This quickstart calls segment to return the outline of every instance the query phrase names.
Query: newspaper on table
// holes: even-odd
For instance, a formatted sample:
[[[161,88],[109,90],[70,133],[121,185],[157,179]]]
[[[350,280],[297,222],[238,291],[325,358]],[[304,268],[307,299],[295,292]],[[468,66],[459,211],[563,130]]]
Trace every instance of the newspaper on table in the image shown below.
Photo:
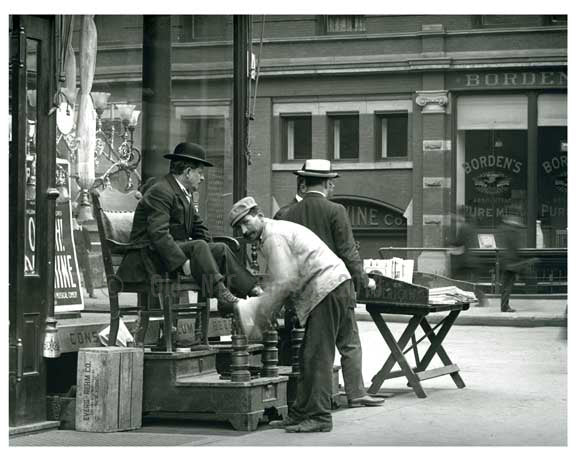
[[[414,267],[414,261],[409,259],[404,259],[395,257],[390,259],[363,259],[365,273],[376,273],[386,277],[398,280],[408,283],[412,283]]]
[[[447,304],[470,303],[477,302],[478,300],[473,292],[463,290],[455,286],[447,286],[449,287],[429,288],[429,304]]]

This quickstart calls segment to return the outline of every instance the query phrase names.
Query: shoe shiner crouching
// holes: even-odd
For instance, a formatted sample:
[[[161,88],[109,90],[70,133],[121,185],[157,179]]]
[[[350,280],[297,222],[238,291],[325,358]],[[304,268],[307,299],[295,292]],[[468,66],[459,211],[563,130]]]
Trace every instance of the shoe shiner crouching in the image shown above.
[[[329,432],[332,428],[331,404],[332,378],[336,339],[345,326],[344,322],[349,321],[348,310],[354,308],[356,302],[351,277],[343,262],[310,230],[299,224],[265,218],[252,197],[245,197],[233,205],[229,215],[231,226],[240,228],[244,238],[259,243],[259,249],[265,261],[265,271],[268,281],[261,296],[239,301],[237,307],[241,322],[248,327],[246,333],[253,338],[259,336],[258,327],[259,321],[253,322],[245,319],[271,318],[289,300],[294,307],[300,323],[305,329],[305,335],[300,351],[300,373],[296,399],[287,419],[280,424],[289,432]]]

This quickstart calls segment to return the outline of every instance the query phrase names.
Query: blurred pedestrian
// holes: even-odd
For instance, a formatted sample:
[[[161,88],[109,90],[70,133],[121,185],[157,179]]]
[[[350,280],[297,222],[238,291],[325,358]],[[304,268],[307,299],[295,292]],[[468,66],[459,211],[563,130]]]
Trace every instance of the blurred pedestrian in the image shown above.
[[[505,214],[502,218],[502,223],[499,229],[499,233],[503,247],[500,254],[501,292],[501,311],[510,313],[516,311],[510,307],[509,302],[514,283],[518,275],[522,273],[526,270],[528,261],[523,261],[518,252],[520,237],[520,229],[524,227],[518,212],[512,211]]]
[[[450,256],[451,278],[457,280],[468,281],[475,284],[475,294],[479,301],[480,306],[486,305],[486,296],[483,291],[478,285],[479,277],[478,273],[479,263],[478,259],[470,249],[477,247],[477,231],[475,225],[466,218],[465,207],[461,206],[453,216],[454,224],[456,227],[456,234],[454,239],[450,243]]]

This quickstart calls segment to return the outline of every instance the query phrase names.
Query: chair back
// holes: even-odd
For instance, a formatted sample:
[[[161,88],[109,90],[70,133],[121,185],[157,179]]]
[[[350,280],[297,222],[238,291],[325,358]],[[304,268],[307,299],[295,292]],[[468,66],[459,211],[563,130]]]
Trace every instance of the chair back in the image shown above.
[[[135,210],[142,194],[136,190],[126,194],[110,188],[102,190],[95,190],[91,193],[94,215],[96,220],[101,247],[105,272],[109,284],[113,279],[117,268],[120,264],[125,252],[129,247],[130,237]]]

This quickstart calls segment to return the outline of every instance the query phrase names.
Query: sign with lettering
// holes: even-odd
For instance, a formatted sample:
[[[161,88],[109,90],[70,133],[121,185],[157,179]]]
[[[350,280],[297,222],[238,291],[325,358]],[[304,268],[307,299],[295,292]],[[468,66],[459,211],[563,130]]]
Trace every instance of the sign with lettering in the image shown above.
[[[344,205],[348,213],[353,230],[375,230],[379,229],[386,230],[406,230],[406,219],[397,211],[383,206],[374,201],[361,198],[349,197],[334,197],[333,201]]]
[[[550,87],[559,88],[566,88],[568,82],[567,71],[539,70],[541,71],[517,71],[495,72],[471,72],[452,74],[447,75],[447,87],[452,90],[457,89],[489,89],[500,88],[504,89],[535,88],[546,88]]]
[[[81,310],[84,308],[83,293],[79,273],[79,268],[73,235],[71,202],[69,198],[61,197],[56,201],[55,222],[55,241],[54,282],[55,312],[65,312]],[[69,162],[63,159],[57,159],[57,170],[59,174],[59,182],[61,186],[70,190],[70,167]]]
[[[545,245],[551,247],[564,246],[563,242],[557,239],[556,235],[565,231],[567,227],[567,188],[568,166],[567,126],[556,127],[555,126],[539,127],[538,134],[538,158],[539,162],[538,175],[538,193],[539,207],[538,216],[546,233],[545,238]]]
[[[463,165],[466,181],[466,217],[474,219],[479,227],[493,228],[499,224],[502,216],[509,211],[511,207],[525,209],[526,193],[526,159],[527,139],[526,130],[467,130],[465,137],[465,161]]]

